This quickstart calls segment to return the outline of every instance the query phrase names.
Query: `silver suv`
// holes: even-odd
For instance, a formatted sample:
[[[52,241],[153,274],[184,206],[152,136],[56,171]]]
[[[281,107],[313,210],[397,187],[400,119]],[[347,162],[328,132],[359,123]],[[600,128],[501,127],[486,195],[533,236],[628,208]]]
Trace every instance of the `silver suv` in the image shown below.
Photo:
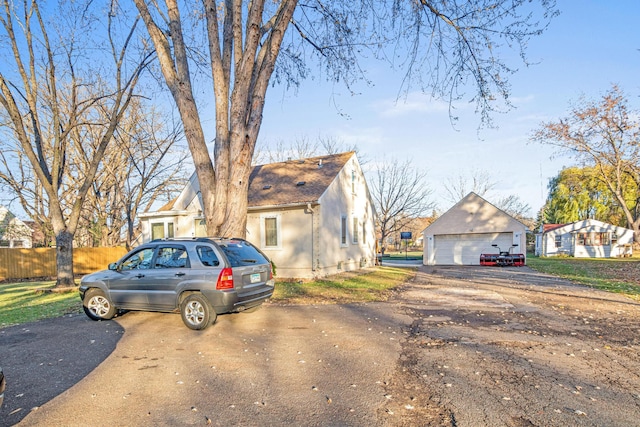
[[[107,320],[113,318],[119,310],[133,310],[171,312],[179,310],[185,325],[191,329],[200,330],[215,322],[218,314],[241,311],[259,306],[274,293],[274,282],[271,263],[263,253],[246,240],[221,238],[194,238],[190,239],[160,239],[140,246],[130,252],[117,262],[110,264],[108,270],[92,273],[82,278],[79,290],[85,312],[92,320]]]

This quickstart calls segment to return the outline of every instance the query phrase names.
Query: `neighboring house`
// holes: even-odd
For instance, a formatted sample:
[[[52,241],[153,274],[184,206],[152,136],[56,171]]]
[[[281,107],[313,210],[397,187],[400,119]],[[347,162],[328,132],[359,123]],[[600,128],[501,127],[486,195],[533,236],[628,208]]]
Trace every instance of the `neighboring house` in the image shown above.
[[[0,247],[9,248],[32,248],[32,229],[19,219],[6,208],[0,205]]]
[[[501,251],[508,251],[512,253],[526,253],[526,235],[527,227],[522,223],[496,207],[475,193],[471,192],[427,227],[423,231],[424,254],[423,259],[423,265],[480,265],[480,254],[498,253],[498,249],[492,245],[497,244]]]
[[[255,166],[250,177],[248,197],[247,239],[260,248],[276,264],[276,272],[279,277],[313,278],[374,265],[376,253],[374,206],[360,165],[354,152]],[[206,235],[198,181],[194,173],[188,184],[177,198],[157,211],[139,215],[144,243],[156,238],[169,237],[197,237]]]
[[[630,256],[632,252],[632,247],[634,236],[633,230],[616,226],[593,219],[588,219],[568,224],[544,224],[536,237],[535,253],[539,256],[549,256],[566,255],[583,258],[588,257],[597,258]]]

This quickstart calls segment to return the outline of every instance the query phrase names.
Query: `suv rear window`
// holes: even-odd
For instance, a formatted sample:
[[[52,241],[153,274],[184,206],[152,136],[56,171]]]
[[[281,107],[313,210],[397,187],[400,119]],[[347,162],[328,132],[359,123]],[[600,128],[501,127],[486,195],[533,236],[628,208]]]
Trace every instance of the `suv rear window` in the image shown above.
[[[269,262],[256,248],[245,241],[239,240],[230,240],[228,241],[218,242],[219,246],[224,252],[232,266],[233,267],[245,266],[261,264],[268,264]]]
[[[197,246],[196,250],[201,261],[203,265],[213,267],[217,267],[220,263],[214,251],[211,247],[207,246]]]

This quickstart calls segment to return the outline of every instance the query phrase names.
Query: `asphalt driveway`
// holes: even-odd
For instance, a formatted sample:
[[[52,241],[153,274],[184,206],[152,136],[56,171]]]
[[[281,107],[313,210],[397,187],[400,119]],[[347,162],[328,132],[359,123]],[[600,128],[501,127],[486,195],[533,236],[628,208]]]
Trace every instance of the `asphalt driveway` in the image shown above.
[[[220,316],[214,326],[198,333],[184,327],[179,315],[130,312],[110,322],[93,322],[80,315],[0,330],[0,362],[7,372],[9,390],[0,417],[0,425],[94,426],[173,425],[432,426],[565,426],[640,425],[640,304],[625,298],[579,286],[523,268],[422,267],[415,280],[406,284],[392,301],[385,303],[342,305],[288,306],[267,305],[256,312]]]
[[[86,377],[116,349],[116,345],[123,336],[124,330],[117,322],[93,322],[83,315],[72,315],[30,324],[21,325],[0,329],[0,364],[3,368],[7,379],[7,387],[4,404],[0,411],[0,427],[13,425],[25,417],[33,408],[37,408],[48,402]]]
[[[403,329],[410,321],[409,317],[396,313],[386,304],[339,306],[267,306],[255,312],[220,316],[215,326],[199,333],[185,328],[179,315],[130,312],[110,322],[92,322],[78,316],[7,329],[0,333],[1,362],[6,368],[9,389],[2,414],[2,425],[11,425],[21,420],[21,425],[75,426],[184,425],[376,425],[376,408],[385,402],[385,385],[395,369]],[[43,385],[48,391],[38,391]]]

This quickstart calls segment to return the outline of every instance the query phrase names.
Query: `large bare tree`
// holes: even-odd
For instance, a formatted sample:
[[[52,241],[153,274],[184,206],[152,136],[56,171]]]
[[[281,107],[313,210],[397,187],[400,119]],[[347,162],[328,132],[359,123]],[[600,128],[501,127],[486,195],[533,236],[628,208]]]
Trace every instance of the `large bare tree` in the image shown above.
[[[149,211],[156,202],[171,200],[181,191],[187,181],[184,170],[188,152],[176,147],[176,143],[182,139],[181,127],[169,115],[139,98],[135,98],[131,103],[127,111],[118,124],[110,149],[106,152],[91,189],[87,195],[82,215],[82,228],[86,245],[94,246],[112,246],[124,243],[130,249],[136,236],[136,219],[138,211]],[[85,161],[78,164],[78,176],[83,176],[89,163]]]
[[[487,194],[496,187],[497,182],[488,171],[479,169],[473,169],[468,171],[459,173],[458,175],[448,177],[443,185],[445,192],[445,197],[450,203],[455,204],[471,192],[473,192],[482,197],[486,197]]]
[[[57,286],[74,286],[73,265],[73,238],[79,224],[83,203],[118,124],[133,97],[137,82],[151,55],[143,50],[132,51],[137,20],[120,20],[115,1],[104,20],[99,20],[92,3],[70,2],[47,6],[48,18],[42,13],[39,0],[26,0],[22,2],[3,0],[0,12],[0,36],[3,40],[0,55],[3,65],[0,69],[0,106],[3,158],[8,168],[0,172],[0,179],[18,193],[25,211],[39,223],[49,223],[55,238],[57,261]],[[70,155],[72,149],[82,150],[88,165],[81,176],[73,176],[73,160]]]
[[[487,199],[491,198],[491,203],[516,219],[529,225],[532,223],[530,206],[525,202],[516,194],[512,194],[502,197],[494,197],[493,191],[499,183],[488,171],[479,169],[473,169],[465,173],[461,173],[456,176],[449,177],[443,185],[445,192],[445,198],[454,205],[471,192],[475,193],[479,196]]]
[[[371,195],[373,199],[376,211],[376,225],[382,245],[380,251],[384,254],[387,237],[403,231],[413,223],[418,218],[426,216],[435,206],[431,196],[433,192],[426,183],[427,174],[413,166],[411,161],[401,162],[397,160],[387,160],[378,164],[372,172],[369,181],[371,185]]]
[[[640,244],[640,216],[638,207],[640,200],[640,112],[631,110],[622,89],[614,85],[598,102],[582,98],[570,108],[568,115],[560,120],[543,123],[531,136],[532,141],[557,147],[559,153],[571,155],[582,165],[594,167],[600,180],[615,198],[626,219],[628,226],[635,231],[635,241]],[[629,182],[633,183],[633,197],[629,197]]]
[[[348,88],[367,77],[357,59],[367,55],[385,59],[405,71],[404,87],[416,86],[453,102],[465,97],[474,101],[484,120],[489,120],[491,110],[510,106],[508,77],[516,69],[500,55],[513,48],[524,59],[526,44],[531,37],[541,34],[556,13],[555,0],[471,0],[463,1],[425,0],[411,1],[383,0],[379,1],[309,0],[229,0],[180,3],[176,0],[134,0],[155,47],[164,79],[180,112],[200,186],[208,234],[242,235],[246,233],[247,191],[252,158],[261,124],[268,85],[272,81],[295,86],[308,74],[312,63],[319,64],[328,80],[344,82]],[[195,70],[205,71],[210,78],[215,110],[215,139],[212,162],[208,152],[197,93],[201,92],[201,80],[195,78]]]
[[[366,159],[364,159],[356,145],[348,145],[338,137],[319,135],[314,141],[304,134],[296,138],[293,142],[287,143],[281,140],[273,145],[263,145],[256,148],[253,160],[254,164],[258,164],[282,162],[292,159],[302,159],[317,156],[326,155],[330,155],[352,151],[356,152],[360,165],[366,164]]]

